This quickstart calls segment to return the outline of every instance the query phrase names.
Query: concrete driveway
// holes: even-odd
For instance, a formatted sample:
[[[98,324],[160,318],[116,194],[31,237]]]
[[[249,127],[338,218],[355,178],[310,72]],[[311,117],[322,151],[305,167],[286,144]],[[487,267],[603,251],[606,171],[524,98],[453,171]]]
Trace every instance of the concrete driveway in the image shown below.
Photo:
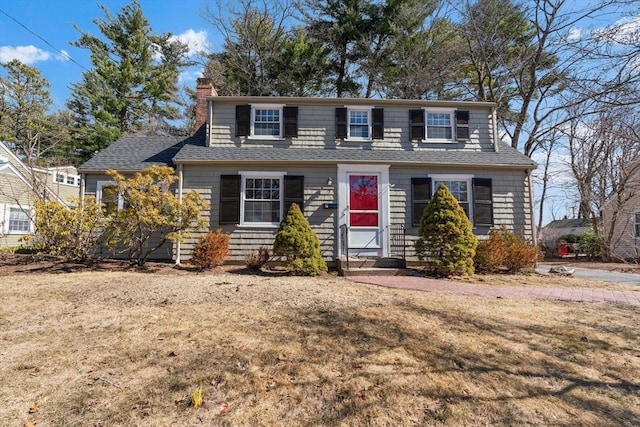
[[[573,277],[604,281],[613,283],[637,285],[640,286],[640,274],[632,273],[622,273],[588,268],[576,267],[566,267],[575,270]],[[562,264],[545,264],[543,263],[536,266],[536,272],[543,274],[548,274],[551,267],[560,265]]]

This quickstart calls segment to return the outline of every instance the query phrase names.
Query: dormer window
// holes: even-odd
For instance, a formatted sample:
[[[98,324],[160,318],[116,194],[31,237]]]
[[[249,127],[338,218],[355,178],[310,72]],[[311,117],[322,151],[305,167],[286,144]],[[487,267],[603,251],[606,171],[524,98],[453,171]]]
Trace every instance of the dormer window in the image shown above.
[[[299,107],[268,104],[255,104],[253,105],[236,105],[236,136],[243,136],[258,139],[281,139],[294,137],[298,137],[297,115]]]
[[[348,109],[349,121],[349,125],[347,139],[358,139],[369,140],[371,132],[370,113],[369,109],[364,110],[358,109]]]
[[[336,109],[335,115],[336,121],[336,138],[345,140],[364,141],[368,141],[384,138],[384,112],[382,108],[364,107],[342,107]]]
[[[426,136],[427,140],[447,140],[445,141],[453,140],[453,111],[432,111],[426,110],[427,124],[427,134]]]
[[[282,107],[264,106],[252,106],[252,136],[256,136],[277,138],[281,138],[282,134]]]
[[[468,140],[470,135],[469,128],[469,111],[437,108],[424,108],[426,109],[412,110],[409,111],[410,130],[410,139],[424,142],[437,143],[449,143]]]

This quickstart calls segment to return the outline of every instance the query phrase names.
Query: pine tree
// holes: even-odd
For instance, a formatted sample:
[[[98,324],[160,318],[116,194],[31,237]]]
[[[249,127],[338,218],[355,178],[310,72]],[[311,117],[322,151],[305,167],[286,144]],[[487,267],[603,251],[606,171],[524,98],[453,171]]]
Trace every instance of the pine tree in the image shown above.
[[[115,16],[104,6],[100,6],[106,18],[93,20],[101,33],[100,37],[84,32],[76,27],[81,34],[79,39],[72,45],[90,50],[93,68],[84,73],[82,82],[73,85],[71,98],[68,102],[68,106],[84,129],[82,140],[83,157],[88,158],[95,152],[105,148],[122,134],[143,131],[148,134],[167,134],[174,130],[168,121],[179,118],[177,99],[177,85],[180,69],[189,64],[186,60],[187,47],[167,34],[154,34],[138,2],[134,0],[131,4],[125,6]]]
[[[327,271],[327,266],[321,254],[319,240],[316,234],[311,228],[309,223],[302,213],[298,205],[293,203],[287,214],[280,224],[274,243],[273,250],[274,255],[286,257],[288,266],[298,273],[301,273],[313,276]]]
[[[426,268],[435,275],[447,277],[456,274],[473,274],[474,270],[473,260],[478,241],[472,231],[472,225],[457,201],[445,185],[440,185],[434,196],[425,208],[421,221],[419,231],[420,238],[415,242],[415,249],[419,260],[426,260]]]

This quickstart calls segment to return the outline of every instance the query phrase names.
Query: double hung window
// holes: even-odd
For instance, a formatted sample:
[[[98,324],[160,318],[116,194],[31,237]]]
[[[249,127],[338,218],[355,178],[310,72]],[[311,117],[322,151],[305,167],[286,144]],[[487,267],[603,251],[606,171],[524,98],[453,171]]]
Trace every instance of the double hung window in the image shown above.
[[[252,117],[252,135],[263,137],[280,138],[282,135],[282,107],[264,106],[254,106],[252,109],[253,112]]]
[[[18,207],[10,207],[9,210],[8,233],[29,233],[31,230],[31,219],[29,216],[28,212]]]
[[[281,218],[282,199],[281,196],[282,177],[263,177],[257,176],[253,177],[245,176],[243,178],[243,223],[266,224],[276,224],[280,222]]]
[[[285,172],[259,171],[246,171],[236,175],[222,175],[220,181],[220,214],[219,218],[220,224],[236,224],[263,227],[273,227],[278,225],[292,204],[296,203],[303,211],[304,197],[304,176],[285,175]]]
[[[453,140],[452,112],[447,112],[427,111],[426,116],[427,114],[427,140],[433,139],[438,140]]]
[[[371,126],[370,119],[370,109],[362,110],[348,109],[349,119],[349,128],[348,139],[356,139],[369,140],[371,132],[370,130]]]

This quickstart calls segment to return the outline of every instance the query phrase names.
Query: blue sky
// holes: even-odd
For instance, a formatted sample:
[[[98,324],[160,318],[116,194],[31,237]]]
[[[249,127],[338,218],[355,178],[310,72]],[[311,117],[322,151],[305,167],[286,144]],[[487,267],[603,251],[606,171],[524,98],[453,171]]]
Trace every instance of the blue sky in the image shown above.
[[[54,109],[63,109],[69,93],[69,85],[81,81],[83,68],[91,69],[88,50],[75,47],[69,43],[78,39],[80,33],[74,28],[74,24],[84,31],[99,36],[99,32],[92,20],[105,17],[97,4],[105,5],[114,14],[118,13],[122,7],[130,3],[130,0],[0,0],[0,63],[16,58],[27,64],[39,69],[42,74],[51,84],[51,92],[54,102]],[[139,2],[154,32],[159,33],[169,32],[189,44],[193,51],[200,49],[219,50],[222,42],[221,38],[213,26],[200,16],[205,8],[208,0],[140,0]],[[182,76],[181,85],[193,86],[198,75],[198,69],[193,69]],[[70,60],[58,51],[64,52],[74,60]]]

